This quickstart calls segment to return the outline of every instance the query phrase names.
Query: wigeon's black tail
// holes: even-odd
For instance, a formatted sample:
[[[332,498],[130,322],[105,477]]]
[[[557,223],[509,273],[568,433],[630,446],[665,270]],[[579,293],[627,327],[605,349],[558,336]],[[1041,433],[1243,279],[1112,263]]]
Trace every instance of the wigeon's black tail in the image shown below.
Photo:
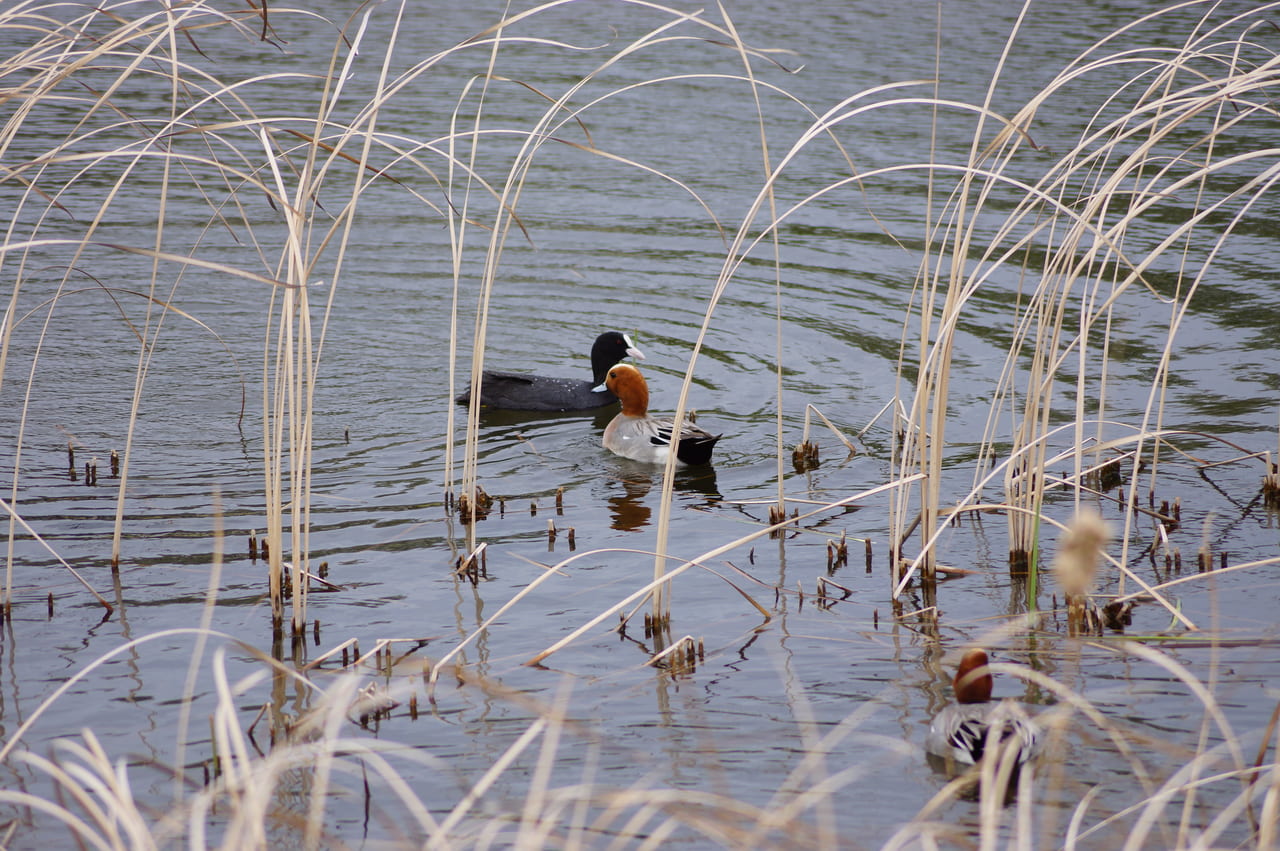
[[[677,449],[677,459],[688,465],[700,465],[709,463],[715,445],[722,435],[712,435],[705,433],[701,434],[681,437]]]

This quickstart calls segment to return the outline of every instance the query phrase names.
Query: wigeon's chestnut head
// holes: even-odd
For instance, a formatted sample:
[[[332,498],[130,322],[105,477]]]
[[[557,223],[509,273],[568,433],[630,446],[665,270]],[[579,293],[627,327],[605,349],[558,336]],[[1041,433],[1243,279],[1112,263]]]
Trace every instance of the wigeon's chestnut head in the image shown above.
[[[665,463],[671,452],[673,434],[677,431],[672,419],[658,419],[648,416],[649,393],[647,384],[641,372],[631,364],[618,364],[609,369],[605,381],[605,388],[620,399],[622,408],[605,429],[601,444],[614,453],[634,460],[655,463]],[[710,461],[713,448],[721,436],[711,434],[687,421],[680,425],[675,448],[677,463],[685,465],[705,464]]]
[[[957,702],[963,704],[985,703],[991,699],[994,683],[989,667],[988,655],[982,648],[972,648],[963,655],[959,663],[953,682],[953,686]]]
[[[643,361],[644,355],[624,332],[608,331],[597,336],[591,351],[593,377],[591,381],[491,370],[482,373],[479,397],[481,407],[494,409],[554,411],[588,410],[617,402],[617,397],[603,386],[608,369],[629,356]],[[472,399],[469,388],[455,399],[459,404],[468,405]]]
[[[649,400],[649,393],[647,383],[639,369],[629,364],[619,363],[608,370],[605,387],[619,399],[622,407],[621,413],[633,417],[643,417],[647,415]]]

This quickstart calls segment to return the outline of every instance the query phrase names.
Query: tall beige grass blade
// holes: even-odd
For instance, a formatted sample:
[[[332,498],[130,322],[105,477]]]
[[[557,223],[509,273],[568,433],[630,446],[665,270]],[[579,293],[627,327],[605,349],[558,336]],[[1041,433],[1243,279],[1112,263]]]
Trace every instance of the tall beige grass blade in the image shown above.
[[[127,642],[103,654],[83,668],[77,671],[42,700],[25,718],[22,724],[15,728],[0,748],[0,763],[4,762],[23,741],[30,729],[68,692],[72,690],[88,676],[118,656],[129,653],[146,644],[181,636],[196,635],[198,630],[191,628],[180,628],[159,631]],[[218,637],[235,643],[234,637],[221,633],[212,633]],[[242,649],[251,650],[241,644]]]
[[[781,245],[777,229],[770,228],[773,255],[772,262],[775,296],[775,416],[776,510],[779,517],[785,514],[784,430],[783,304]],[[773,173],[765,120],[765,112],[751,61],[751,57],[724,4],[718,0],[719,15],[731,37],[733,46],[743,65],[743,74],[751,88],[762,163],[762,174],[768,175]],[[769,182],[766,188],[769,221],[776,221],[778,211],[773,182]],[[665,616],[669,614],[669,605],[660,608],[655,596],[654,616]]]
[[[62,557],[8,502],[0,498],[0,508],[10,515],[11,520],[18,524],[68,571],[106,610],[109,615],[114,611],[113,605],[100,594],[69,564]],[[11,598],[12,588],[12,577],[7,575],[5,596],[3,602],[6,608]],[[10,570],[12,563],[12,558],[10,562]]]
[[[538,736],[542,735],[549,723],[545,717],[539,717],[533,721],[474,784],[464,797],[441,823],[434,835],[429,838],[424,846],[429,849],[449,847],[450,833],[461,821],[497,780]]]

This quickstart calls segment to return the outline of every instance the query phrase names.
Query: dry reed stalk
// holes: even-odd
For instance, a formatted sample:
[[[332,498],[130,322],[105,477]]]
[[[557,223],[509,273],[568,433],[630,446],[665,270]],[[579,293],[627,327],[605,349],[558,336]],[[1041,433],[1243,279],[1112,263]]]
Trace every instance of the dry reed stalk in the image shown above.
[[[487,336],[489,310],[497,280],[503,250],[513,224],[518,224],[516,212],[526,176],[542,146],[556,138],[555,133],[568,122],[577,120],[577,113],[586,107],[571,111],[567,105],[597,76],[627,55],[663,33],[682,19],[678,17],[627,46],[596,69],[575,82],[559,97],[554,99],[530,129],[520,133],[521,145],[498,192],[496,217],[485,253],[480,285],[476,297],[475,322],[472,342],[471,395],[478,400]],[[468,406],[461,489],[472,502],[475,498],[480,408],[479,404]],[[465,215],[454,216],[450,206],[450,236],[454,270],[454,292],[451,310],[451,344],[456,350],[460,271],[467,221]],[[489,45],[488,73],[482,77],[480,100],[482,106],[491,80],[501,79],[494,71],[505,30],[533,13],[527,12],[507,17],[484,33],[488,40],[477,43]],[[477,106],[475,132],[471,139],[471,163],[475,162],[479,147],[480,107]],[[449,139],[449,169],[450,187],[454,178],[453,133]],[[475,548],[474,526],[467,528],[467,550]],[[457,354],[450,353],[450,395],[454,388],[453,372]],[[463,197],[469,199],[472,169],[468,168]],[[447,426],[448,445],[452,448],[452,420]],[[452,117],[456,125],[458,113],[456,108]]]
[[[276,159],[285,159],[266,127],[258,131],[277,195],[285,201],[281,206],[287,237],[281,252],[277,274],[285,283],[274,357],[274,373],[267,374],[271,349],[264,358],[264,424],[268,437],[265,444],[270,580],[273,617],[279,630],[282,624],[283,511],[282,462],[288,454],[292,604],[291,624],[294,637],[305,633],[309,570],[311,489],[315,379],[355,217],[362,195],[381,173],[369,169],[381,103],[388,97],[388,77],[398,33],[399,17],[389,39],[372,98],[351,125],[341,128],[336,138],[321,142],[331,116],[342,100],[350,66],[362,43],[369,10],[365,11],[354,33],[347,33],[345,62],[339,62],[344,41],[335,43],[310,136],[306,136],[301,163],[293,163],[294,190],[290,193]],[[308,285],[326,247],[336,248],[319,334],[313,340]],[[349,181],[349,197],[326,228],[318,215],[320,190],[331,179],[347,179],[335,168],[349,161],[356,166]],[[360,153],[349,157],[344,149],[358,144]],[[270,398],[265,398],[268,377],[274,376]],[[283,440],[287,421],[288,441]]]
[[[936,265],[929,259],[938,231],[928,218],[927,240],[918,280],[920,293],[918,333],[910,335],[904,326],[903,361],[911,360],[906,354],[906,340],[917,341],[915,390],[909,408],[907,438],[894,465],[899,476],[918,471],[924,475],[919,491],[919,527],[922,541],[935,536],[938,531],[952,353],[962,309],[976,288],[966,267],[972,245],[978,240],[980,213],[996,182],[979,169],[987,155],[981,143],[1007,55],[1018,33],[1028,6],[1024,5],[1006,41],[1004,51],[996,65],[982,105],[977,112],[969,158],[948,203],[943,236],[950,230],[949,245],[938,244]],[[900,499],[891,504],[890,529],[894,541],[903,542],[910,514],[909,505]],[[925,548],[919,558],[927,604],[932,600],[935,580],[933,551]],[[1026,122],[999,120],[999,136],[1022,141]],[[928,217],[932,212],[935,172],[929,171]]]
[[[775,296],[775,404],[776,500],[775,507],[779,516],[785,515],[786,506],[784,464],[784,430],[783,299],[781,244],[777,228],[770,228]],[[732,37],[732,44],[743,66],[743,75],[751,87],[762,162],[762,174],[767,175],[773,173],[763,106],[749,51],[723,5],[720,9],[725,28]],[[771,180],[764,189],[768,204],[768,221],[777,221],[778,215],[774,184]],[[655,596],[654,615],[670,616],[669,605],[660,606],[659,598]],[[655,563],[655,571],[660,570],[658,559]],[[689,377],[693,376],[691,363]]]
[[[1076,405],[1089,395],[1084,348],[1091,325],[1111,328],[1111,315],[1120,296],[1142,284],[1144,270],[1181,246],[1173,294],[1156,294],[1155,305],[1166,304],[1170,315],[1168,337],[1162,346],[1149,400],[1140,429],[1158,431],[1163,417],[1166,382],[1174,352],[1175,336],[1189,309],[1190,302],[1226,237],[1262,191],[1277,179],[1264,170],[1259,176],[1238,178],[1233,186],[1206,191],[1211,180],[1218,182],[1226,169],[1243,164],[1249,157],[1217,156],[1218,137],[1232,138],[1245,120],[1237,113],[1225,120],[1223,90],[1241,98],[1265,84],[1255,69],[1234,60],[1213,64],[1224,76],[1207,79],[1191,66],[1207,49],[1219,56],[1221,32],[1192,34],[1181,51],[1170,60],[1155,62],[1157,72],[1130,112],[1095,132],[1096,149],[1088,150],[1088,141],[1070,155],[1074,158],[1048,186],[1063,192],[1083,165],[1093,168],[1114,154],[1117,164],[1099,172],[1098,187],[1084,197],[1082,221],[1101,220],[1115,208],[1114,223],[1101,230],[1086,245],[1082,226],[1069,230],[1066,246],[1077,245],[1085,260],[1072,259],[1066,250],[1060,265],[1069,277],[1094,267],[1112,271],[1111,291],[1087,305],[1081,333],[1066,344],[1078,346],[1080,362]],[[1188,197],[1191,208],[1151,249],[1130,260],[1124,256],[1124,244],[1134,226],[1147,222],[1143,215],[1169,197]],[[1234,206],[1238,209],[1217,232],[1206,223]],[[1187,143],[1186,126],[1206,127],[1205,133]],[[1150,487],[1153,491],[1158,444],[1153,444]],[[1130,505],[1136,503],[1136,475],[1129,493]],[[1105,359],[1098,382],[1105,387]],[[1200,267],[1193,273],[1184,270],[1192,261]],[[1238,51],[1242,42],[1234,41],[1231,49]],[[1140,444],[1137,457],[1148,455]],[[1120,273],[1125,264],[1133,271]],[[1128,528],[1122,540],[1128,545]]]
[[[292,574],[293,632],[297,635],[303,628],[308,583],[302,581],[302,574],[308,570],[308,552],[304,530],[309,531],[309,500],[311,413],[309,404],[304,407],[303,398],[310,400],[313,384],[310,312],[305,283],[298,279],[306,274],[301,258],[300,223],[294,220],[286,254],[282,261],[294,283],[284,287],[275,328],[274,347],[269,342],[264,358],[263,408],[265,489],[267,496],[267,531],[270,599],[274,629],[278,634],[284,627],[284,528],[286,464],[288,480]],[[268,321],[268,341],[273,324]]]
[[[919,85],[918,80],[873,88],[844,99],[815,120],[801,135],[768,175],[733,238],[704,313],[704,318],[694,342],[675,408],[675,417],[678,422],[687,409],[688,393],[691,386],[697,359],[709,331],[715,310],[740,266],[760,242],[771,237],[788,217],[814,200],[847,185],[860,185],[866,180],[877,175],[877,171],[859,173],[850,162],[851,177],[842,179],[805,198],[780,215],[776,215],[765,223],[760,233],[751,237],[751,230],[762,208],[772,197],[774,185],[793,160],[816,138],[831,134],[837,125],[855,119],[864,111],[885,107],[882,102],[854,106],[860,100],[868,100],[880,94],[905,86]],[[665,468],[658,526],[658,556],[655,560],[655,578],[662,574],[674,484],[675,459],[673,455]],[[655,612],[667,612],[668,608],[662,597],[655,597]],[[780,519],[784,516],[775,504],[771,517]],[[916,480],[914,474],[903,474],[903,482]]]
[[[88,163],[70,182],[101,172],[108,188],[78,240],[58,241],[71,248],[70,270],[77,266],[76,259],[92,248],[100,225],[109,220],[115,201],[148,176],[143,167],[158,160],[156,187],[157,215],[151,247],[114,245],[109,248],[150,258],[144,320],[134,329],[140,344],[123,455],[118,466],[113,453],[113,473],[119,480],[112,537],[112,564],[118,565],[133,442],[147,376],[167,317],[174,315],[192,318],[172,305],[184,270],[192,265],[274,284],[274,280],[197,258],[164,250],[168,203],[176,173],[185,173],[194,179],[195,158],[175,145],[189,129],[191,84],[203,95],[206,84],[226,97],[225,104],[240,103],[229,88],[194,69],[182,59],[177,46],[192,28],[224,25],[234,20],[199,2],[172,13],[160,12],[138,16],[95,8],[65,27],[47,29],[32,50],[43,57],[30,66],[33,72],[22,110],[6,127],[2,144],[7,147],[27,110],[45,100],[62,98],[61,88],[69,77],[101,70],[114,75],[114,84],[80,99],[85,113],[64,139],[54,138],[47,154],[23,165],[36,176],[25,181],[24,205],[28,199],[54,198],[38,188],[47,170],[55,174],[59,161]],[[151,126],[117,107],[115,94],[151,71],[148,62],[154,62],[169,92]],[[99,148],[91,130],[93,120],[117,110],[126,117],[120,127],[143,134],[143,143]],[[237,173],[237,164],[214,159],[200,160],[201,167],[209,167],[230,187],[233,182],[270,192],[258,179]],[[162,264],[178,262],[180,271],[166,295],[160,294]],[[209,135],[214,137],[249,125],[235,116]],[[9,239],[0,260],[22,249],[22,242]],[[105,24],[109,32],[81,41],[86,31]],[[7,349],[12,324],[6,326],[0,363]],[[120,52],[137,52],[128,63],[118,63]],[[21,272],[12,292],[15,300],[21,289]],[[33,239],[31,246],[51,244]],[[58,208],[56,200],[47,209]]]
[[[1032,565],[1036,559],[1048,446],[1042,438],[1049,432],[1056,376],[1072,355],[1077,359],[1075,397],[1078,447],[1084,447],[1085,405],[1096,382],[1105,400],[1108,348],[1116,306],[1129,291],[1145,289],[1170,308],[1170,324],[1140,432],[1158,431],[1174,337],[1205,268],[1167,298],[1152,291],[1142,275],[1166,251],[1180,244],[1184,262],[1204,221],[1230,200],[1246,208],[1277,178],[1269,170],[1240,180],[1232,191],[1205,198],[1206,182],[1240,160],[1214,159],[1216,134],[1234,129],[1222,119],[1222,90],[1245,93],[1264,84],[1265,77],[1234,61],[1225,65],[1227,75],[1208,84],[1192,72],[1188,89],[1162,93],[1093,133],[1049,169],[981,252],[973,271],[957,278],[959,258],[969,257],[975,243],[973,228],[984,201],[1003,180],[1033,118],[1056,91],[1074,81],[1077,68],[1066,71],[1011,120],[984,151],[976,148],[948,207],[954,231],[948,287],[944,298],[926,272],[919,310],[921,322],[917,388],[908,434],[897,468],[929,472],[921,498],[920,531],[929,540],[937,527],[936,486],[940,477],[950,337],[959,310],[978,286],[985,286],[993,271],[1027,252],[1037,240],[1045,243],[1043,268],[1032,270],[1039,282],[1022,312],[992,412],[988,446],[996,444],[993,426],[1004,399],[1017,399],[1011,454],[1022,461],[1006,466],[1006,498],[1010,507],[1010,552],[1016,560]],[[1179,222],[1147,254],[1128,258],[1123,243],[1145,211],[1179,192],[1194,195],[1194,214]],[[1175,131],[1196,118],[1210,127],[1206,142],[1182,150]],[[903,540],[909,505],[894,505],[892,522],[897,540]],[[1159,78],[1167,88],[1187,60],[1182,54],[1174,61],[1157,63],[1169,71]],[[986,177],[970,211],[970,182],[982,164]],[[1225,234],[1211,235],[1206,256],[1211,259],[1221,247]],[[1073,333],[1066,324],[1073,314],[1079,314],[1078,331]],[[1163,165],[1151,180],[1145,174],[1151,162]],[[1101,361],[1091,346],[1101,330]],[[1092,171],[1098,175],[1090,192],[1082,190]],[[1165,163],[1185,165],[1186,174],[1172,171]],[[1204,46],[1200,44],[1183,52],[1195,56]],[[1135,132],[1145,136],[1134,152]],[[939,319],[936,333],[931,320],[936,310]],[[920,560],[927,572],[931,554]],[[1173,155],[1160,156],[1173,144]],[[1241,218],[1237,212],[1226,231]],[[1120,59],[1103,58],[1103,66]]]
[[[555,98],[543,95],[551,103],[528,131],[521,131],[522,145],[498,191],[496,220],[490,231],[479,288],[476,294],[475,324],[471,348],[471,386],[473,398],[477,398],[485,351],[489,311],[497,281],[502,252],[513,224],[518,224],[516,212],[526,176],[543,144],[561,140],[557,133],[570,123],[581,125],[580,115],[603,101],[659,79],[626,86],[573,109],[569,106],[586,86],[628,56],[668,37],[672,29],[687,25],[708,30],[716,40],[728,39],[745,64],[763,54],[737,41],[730,22],[722,26],[702,18],[663,7],[655,7],[669,18],[648,32],[626,44]],[[468,408],[461,489],[469,495],[475,487],[479,426],[479,405]],[[459,275],[466,221],[465,216],[451,216],[450,236],[454,259],[455,283],[451,322],[452,345],[457,346],[457,319],[460,300]],[[671,500],[673,467],[667,466],[657,532],[655,578],[663,569]],[[483,34],[491,48],[488,73],[482,83],[481,104],[490,79],[502,79],[492,72],[504,30],[534,13],[527,12],[507,17]],[[690,358],[675,415],[676,422],[681,421],[698,351],[701,347],[722,285],[710,302],[705,321]],[[687,190],[710,215],[710,207],[683,183],[653,168],[594,147],[567,141],[576,148],[653,173]],[[669,611],[666,585],[658,582],[653,602],[655,613]],[[468,549],[474,549],[474,528],[468,529]],[[471,150],[474,157],[479,137],[478,123]],[[450,180],[454,161],[450,137]],[[750,71],[743,79],[754,84]]]

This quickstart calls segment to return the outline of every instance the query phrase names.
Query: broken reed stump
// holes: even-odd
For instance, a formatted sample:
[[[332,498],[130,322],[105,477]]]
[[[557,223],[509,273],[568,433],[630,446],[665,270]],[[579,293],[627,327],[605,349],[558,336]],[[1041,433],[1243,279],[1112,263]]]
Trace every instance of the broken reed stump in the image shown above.
[[[848,561],[848,547],[845,532],[842,531],[839,541],[828,540],[827,545],[827,568],[828,574],[832,574],[840,568],[847,565]]]
[[[98,479],[98,457],[92,457],[83,464],[85,485],[96,486]],[[78,475],[75,448],[73,442],[69,440],[67,444],[68,470],[68,476],[71,481],[78,481]],[[110,453],[110,469],[112,478],[119,478],[120,472],[120,465],[119,452],[113,449]]]
[[[769,509],[769,525],[774,526],[782,522],[786,519],[785,508],[775,505],[771,505]],[[770,538],[775,539],[783,537],[784,533],[782,528],[772,530],[769,534]]]
[[[1262,484],[1262,492],[1265,507],[1272,510],[1280,509],[1280,467],[1273,463],[1270,467],[1270,471],[1264,476]]]
[[[488,516],[493,504],[493,500],[477,482],[474,489],[474,503],[468,494],[464,493],[457,497],[456,504],[460,522],[465,525],[471,523],[475,520],[483,520]]]
[[[1095,604],[1084,594],[1067,594],[1066,599],[1068,622],[1068,635],[1072,637],[1079,637],[1089,635],[1102,635],[1103,617]]]
[[[793,467],[797,473],[804,473],[820,467],[819,448],[816,442],[805,440],[794,448],[792,455]]]
[[[455,575],[468,579],[474,585],[478,585],[481,578],[487,578],[487,543],[481,543],[469,554],[465,556],[459,556],[455,563],[453,571]]]
[[[1122,633],[1126,627],[1132,624],[1132,611],[1135,605],[1135,601],[1128,601],[1123,603],[1117,602],[1110,603],[1102,608],[1103,623],[1109,629]]]
[[[646,638],[653,638],[662,635],[669,639],[670,637],[670,614],[658,615],[646,613],[644,617],[644,634]]]

